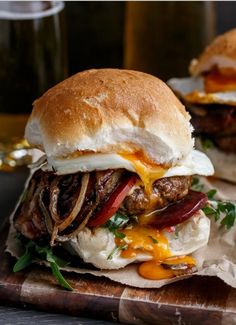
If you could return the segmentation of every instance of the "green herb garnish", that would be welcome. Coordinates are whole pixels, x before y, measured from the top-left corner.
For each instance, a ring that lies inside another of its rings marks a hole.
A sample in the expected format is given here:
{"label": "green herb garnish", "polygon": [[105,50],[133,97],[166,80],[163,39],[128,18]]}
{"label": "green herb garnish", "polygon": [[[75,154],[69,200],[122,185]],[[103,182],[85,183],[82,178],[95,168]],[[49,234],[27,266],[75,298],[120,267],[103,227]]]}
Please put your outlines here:
{"label": "green herb garnish", "polygon": [[[226,229],[230,229],[235,224],[236,216],[236,204],[232,202],[228,201],[219,200],[215,198],[217,191],[216,189],[212,189],[205,193],[206,194],[208,198],[208,202],[206,206],[202,209],[207,216],[212,217],[213,217],[215,221],[219,221],[220,219],[220,224],[226,228]],[[191,188],[196,191],[200,191],[203,192],[204,186],[205,185],[201,184],[199,178],[195,177],[193,177],[192,184]]]}
{"label": "green herb garnish", "polygon": [[236,218],[236,206],[234,203],[226,201],[222,201],[218,200],[219,201],[209,201],[207,206],[202,209],[206,215],[213,217],[214,217],[215,221],[217,221],[221,219],[220,223],[221,225],[226,227],[226,229],[230,229],[234,225]]}
{"label": "green herb garnish", "polygon": [[123,239],[126,235],[118,230],[128,223],[129,219],[128,217],[123,215],[119,213],[117,213],[114,215],[106,222],[105,227],[109,229],[117,238]]}
{"label": "green herb garnish", "polygon": [[45,260],[45,261],[49,262],[52,272],[55,278],[60,285],[64,288],[72,291],[73,289],[63,276],[58,268],[67,265],[68,263],[60,258],[53,254],[52,249],[51,247],[47,246],[40,246],[36,244],[32,241],[31,241],[26,244],[25,248],[25,252],[18,260],[14,266],[13,269],[14,273],[22,270],[31,264],[37,259]]}
{"label": "green herb garnish", "polygon": [[108,254],[107,260],[112,260],[112,259],[116,253],[117,255],[117,253],[122,250],[126,250],[128,247],[128,245],[126,244],[122,246],[117,246],[113,249],[109,255]]}
{"label": "green herb garnish", "polygon": [[204,185],[200,183],[200,182],[199,178],[195,177],[193,177],[192,180],[191,188],[195,191],[200,192],[202,192],[204,188]]}
{"label": "green herb garnish", "polygon": [[216,189],[212,189],[210,190],[206,193],[206,194],[209,200],[212,200],[216,194],[217,192],[217,190]]}
{"label": "green herb garnish", "polygon": [[157,244],[158,243],[158,239],[157,241],[154,237],[151,236],[148,236],[154,244]]}

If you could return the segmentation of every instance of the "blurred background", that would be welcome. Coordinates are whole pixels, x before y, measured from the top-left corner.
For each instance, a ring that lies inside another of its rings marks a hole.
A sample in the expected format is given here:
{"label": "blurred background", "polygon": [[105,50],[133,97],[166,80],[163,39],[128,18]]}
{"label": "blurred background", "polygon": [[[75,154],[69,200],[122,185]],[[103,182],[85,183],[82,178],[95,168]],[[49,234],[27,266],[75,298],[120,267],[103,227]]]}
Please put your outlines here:
{"label": "blurred background", "polygon": [[148,2],[90,2],[66,2],[65,9],[68,49],[68,71],[70,75],[78,71],[90,68],[109,67],[124,67],[142,70],[157,75],[165,80],[172,76],[179,77],[187,75],[189,62],[193,57],[198,55],[214,36],[236,27],[236,2],[225,1],[181,2],[168,1]]}

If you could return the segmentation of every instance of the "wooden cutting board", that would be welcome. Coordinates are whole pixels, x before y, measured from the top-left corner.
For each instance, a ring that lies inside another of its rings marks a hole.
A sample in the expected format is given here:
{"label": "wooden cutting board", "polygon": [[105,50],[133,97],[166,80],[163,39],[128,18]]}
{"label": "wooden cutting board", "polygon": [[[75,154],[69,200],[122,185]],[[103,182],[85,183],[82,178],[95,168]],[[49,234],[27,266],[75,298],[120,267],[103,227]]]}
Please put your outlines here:
{"label": "wooden cutting board", "polygon": [[0,301],[5,304],[28,305],[43,310],[83,316],[91,318],[111,320],[131,324],[194,324],[201,325],[236,324],[236,290],[226,285],[220,280],[214,277],[195,277],[172,284],[159,289],[139,289],[128,287],[104,278],[97,278],[92,276],[64,273],[65,278],[69,280],[75,289],[73,292],[65,291],[58,286],[47,268],[39,266],[30,267],[24,272],[15,273],[11,272],[14,259],[4,252],[4,245],[7,235],[7,226],[0,234]]}

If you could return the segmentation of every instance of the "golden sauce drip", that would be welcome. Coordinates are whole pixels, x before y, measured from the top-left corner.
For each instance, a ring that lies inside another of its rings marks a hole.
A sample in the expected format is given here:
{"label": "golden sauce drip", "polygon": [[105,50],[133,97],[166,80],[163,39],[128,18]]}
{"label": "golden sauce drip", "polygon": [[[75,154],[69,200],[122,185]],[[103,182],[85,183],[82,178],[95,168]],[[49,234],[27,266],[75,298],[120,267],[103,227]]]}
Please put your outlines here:
{"label": "golden sauce drip", "polygon": [[116,239],[116,245],[121,246],[127,244],[128,246],[127,250],[123,250],[120,256],[129,258],[132,254],[136,254],[132,256],[134,256],[141,252],[150,254],[154,258],[158,260],[167,258],[171,256],[171,252],[169,248],[168,240],[161,232],[156,229],[149,227],[145,227],[137,225],[130,229],[125,229],[121,231],[127,236],[123,239]]}
{"label": "golden sauce drip", "polygon": [[232,69],[228,68],[225,68],[221,69],[215,69],[210,72],[205,76],[204,80],[204,84],[206,93],[212,93],[216,92],[227,91],[236,90],[236,71]]}
{"label": "golden sauce drip", "polygon": [[139,176],[143,183],[146,191],[149,194],[153,193],[152,192],[152,186],[154,182],[160,178],[165,174],[166,170],[167,169],[162,166],[158,165],[147,160],[147,158],[140,152],[135,152],[137,153],[127,154],[120,154],[123,158],[130,161],[133,165],[136,172]]}
{"label": "golden sauce drip", "polygon": [[151,259],[150,261],[144,262],[139,266],[139,274],[143,277],[148,279],[157,280],[169,278],[174,277],[175,275],[174,271],[170,269],[164,268],[160,263],[171,264],[187,264],[196,265],[195,261],[192,257],[188,256],[172,257],[172,254],[170,250],[168,241],[161,231],[154,228],[139,224],[132,227],[134,228],[120,230],[126,236],[121,239],[116,237],[116,245],[120,247],[125,246],[127,248],[121,251],[121,257],[126,258],[133,258],[142,253],[149,254]]}
{"label": "golden sauce drip", "polygon": [[[139,274],[143,277],[147,279],[154,280],[158,280],[171,278],[175,276],[175,271],[171,269],[166,268],[161,265],[161,261],[153,260],[142,263],[139,267]],[[179,257],[175,257],[167,259],[163,261],[166,264],[172,265],[177,264],[184,264],[195,265],[196,263],[194,259],[190,256],[181,256]]]}
{"label": "golden sauce drip", "polygon": [[141,266],[140,264],[138,271],[140,275],[144,278],[152,280],[159,280],[171,278],[175,276],[173,270],[169,269],[165,269],[160,263],[160,262],[153,260],[142,263]]}

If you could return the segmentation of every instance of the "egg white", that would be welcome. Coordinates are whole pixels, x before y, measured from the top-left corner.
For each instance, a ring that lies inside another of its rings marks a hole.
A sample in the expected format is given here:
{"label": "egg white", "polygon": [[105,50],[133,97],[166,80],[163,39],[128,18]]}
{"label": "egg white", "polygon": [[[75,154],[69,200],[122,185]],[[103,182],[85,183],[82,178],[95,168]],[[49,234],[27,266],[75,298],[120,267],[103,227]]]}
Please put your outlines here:
{"label": "egg white", "polygon": [[236,91],[229,91],[209,93],[206,93],[204,89],[204,79],[201,77],[188,77],[186,78],[174,78],[170,79],[167,83],[172,89],[176,93],[182,98],[184,99],[191,94],[194,93],[194,103],[205,104],[214,104],[212,103],[221,104],[236,105]]}
{"label": "egg white", "polygon": [[[135,168],[131,161],[124,158],[118,154],[114,153],[110,154],[97,153],[95,154],[89,154],[82,156],[74,158],[64,159],[56,159],[48,158],[48,164],[43,166],[43,170],[54,169],[60,175],[78,172],[78,171],[85,172],[89,172],[95,170],[104,170],[111,169],[124,168],[133,172],[136,172]],[[210,161],[206,155],[196,150],[192,150],[189,155],[177,163],[176,165],[169,168],[162,177],[181,176],[193,175],[196,174],[206,176],[211,175],[215,172],[213,166]]]}
{"label": "egg white", "polygon": [[[125,258],[121,257],[121,253],[119,250],[115,250],[116,247],[114,234],[107,229],[108,228],[101,227],[91,231],[89,228],[85,227],[77,236],[66,243],[66,248],[73,254],[79,255],[86,263],[90,263],[101,269],[119,269],[131,263],[141,262],[149,260],[153,258],[148,254],[142,253],[133,258]],[[208,241],[210,232],[210,221],[201,210],[195,214],[195,215],[185,222],[179,225],[178,226],[178,237],[175,232],[170,232],[164,231],[164,234],[168,240],[172,256],[176,256],[187,255],[206,245]],[[108,258],[113,251],[112,258]]]}

